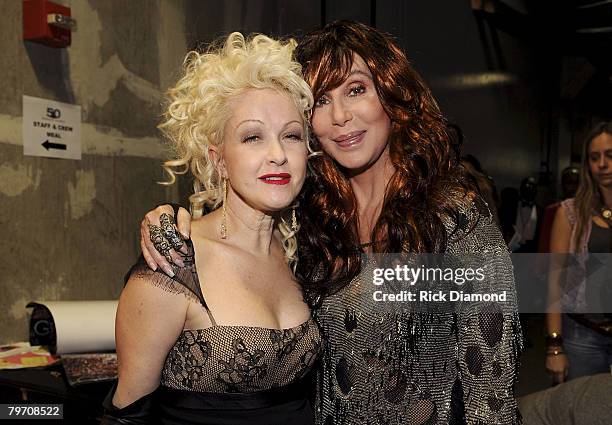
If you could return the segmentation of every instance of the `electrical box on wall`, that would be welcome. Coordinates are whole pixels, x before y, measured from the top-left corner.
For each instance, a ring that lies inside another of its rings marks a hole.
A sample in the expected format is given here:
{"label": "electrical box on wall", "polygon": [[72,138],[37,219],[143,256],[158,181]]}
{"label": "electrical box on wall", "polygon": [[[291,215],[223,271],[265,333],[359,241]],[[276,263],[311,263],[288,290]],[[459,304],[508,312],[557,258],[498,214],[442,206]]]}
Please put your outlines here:
{"label": "electrical box on wall", "polygon": [[76,21],[71,18],[71,8],[54,3],[47,0],[23,0],[23,28],[24,40],[38,42],[53,47],[68,47],[71,43],[71,31],[75,29],[76,25]]}

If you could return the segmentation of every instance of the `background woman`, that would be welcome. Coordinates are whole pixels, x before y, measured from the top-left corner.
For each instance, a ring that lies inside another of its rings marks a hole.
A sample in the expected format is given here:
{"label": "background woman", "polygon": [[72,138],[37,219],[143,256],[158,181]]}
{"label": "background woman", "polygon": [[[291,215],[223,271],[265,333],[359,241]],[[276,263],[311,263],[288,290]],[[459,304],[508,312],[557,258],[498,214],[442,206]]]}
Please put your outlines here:
{"label": "background woman", "polygon": [[[186,60],[185,75],[170,92],[170,103],[162,129],[174,145],[178,159],[164,164],[174,179],[173,166],[191,170],[195,178],[196,194],[191,197],[196,212],[205,203],[218,209],[193,221],[183,267],[174,278],[149,270],[143,262],[135,266],[121,296],[117,316],[116,340],[119,365],[119,382],[115,392],[107,398],[104,424],[145,423],[159,420],[165,424],[311,424],[313,417],[304,380],[318,353],[321,338],[289,265],[295,261],[297,223],[291,207],[306,177],[306,122],[312,103],[312,94],[300,75],[300,65],[291,60],[295,42],[282,43],[260,35],[246,42],[240,33],[232,33],[221,48],[214,48],[205,54],[191,53]],[[162,235],[171,217],[161,216],[161,227],[151,226],[150,233],[160,249],[165,249]]]}
{"label": "background woman", "polygon": [[[568,254],[570,262],[553,269],[549,283],[550,310],[547,316],[547,347],[546,368],[553,376],[553,380],[558,383],[581,376],[607,372],[612,364],[612,316],[608,314],[582,314],[592,312],[587,304],[587,292],[598,282],[594,280],[586,281],[588,270],[588,253],[612,253],[612,122],[604,122],[594,127],[588,135],[583,147],[579,186],[575,197],[563,201],[555,216],[550,245],[550,252]],[[565,267],[565,283],[560,272]],[[553,304],[558,301],[561,305],[561,309]],[[558,260],[567,260],[562,255]]]}
{"label": "background woman", "polygon": [[[315,310],[326,342],[318,388],[317,422],[328,424],[472,423],[517,423],[513,389],[521,340],[515,306],[471,306],[455,313],[419,315],[406,310],[386,310],[372,300],[371,284],[358,275],[362,252],[393,253],[485,253],[491,276],[484,286],[514,294],[511,266],[506,248],[487,206],[464,187],[455,137],[427,87],[390,36],[357,22],[339,21],[307,35],[298,46],[295,57],[303,65],[305,78],[314,92],[315,106],[312,117],[313,149],[319,153],[309,161],[313,172],[300,196],[297,273]],[[145,227],[143,246],[152,267],[169,266],[149,243]],[[147,214],[146,219],[154,223],[161,212],[169,209],[167,205]],[[184,234],[189,231],[180,214],[178,226]]]}

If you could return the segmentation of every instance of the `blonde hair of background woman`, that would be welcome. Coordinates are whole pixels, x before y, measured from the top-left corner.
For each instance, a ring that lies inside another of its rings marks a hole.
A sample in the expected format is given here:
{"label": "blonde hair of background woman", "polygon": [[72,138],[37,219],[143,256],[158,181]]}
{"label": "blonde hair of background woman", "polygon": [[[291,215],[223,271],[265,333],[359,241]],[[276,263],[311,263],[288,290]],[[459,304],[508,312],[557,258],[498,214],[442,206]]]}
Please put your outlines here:
{"label": "blonde hair of background woman", "polygon": [[[249,89],[274,89],[287,94],[302,114],[304,123],[304,138],[308,135],[309,116],[313,103],[312,91],[302,77],[300,64],[293,60],[293,53],[297,43],[293,40],[276,40],[261,34],[252,36],[247,39],[240,33],[234,32],[225,39],[211,45],[205,53],[193,51],[188,53],[184,61],[184,75],[167,94],[169,103],[159,128],[168,139],[172,147],[175,159],[164,162],[163,167],[170,176],[170,180],[161,184],[174,184],[177,174],[184,174],[190,170],[194,177],[194,194],[190,196],[191,210],[193,217],[201,217],[205,204],[215,210],[223,201],[222,179],[208,152],[210,146],[222,147],[223,141],[223,129],[232,112],[230,102]],[[278,226],[283,238],[283,245],[287,260],[295,264],[297,245],[295,233],[291,226],[290,208],[281,212]]]}

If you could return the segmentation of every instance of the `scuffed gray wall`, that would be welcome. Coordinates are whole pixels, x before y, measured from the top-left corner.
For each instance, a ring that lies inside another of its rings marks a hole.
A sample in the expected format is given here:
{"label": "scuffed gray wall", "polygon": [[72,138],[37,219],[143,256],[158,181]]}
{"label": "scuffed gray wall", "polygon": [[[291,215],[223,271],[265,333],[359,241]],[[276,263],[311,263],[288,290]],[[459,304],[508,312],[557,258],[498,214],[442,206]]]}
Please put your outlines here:
{"label": "scuffed gray wall", "polygon": [[[79,26],[68,49],[55,49],[22,40],[22,1],[0,0],[0,7],[3,11],[0,47],[2,58],[0,65],[0,160],[0,253],[0,344],[27,339],[27,312],[24,305],[31,300],[113,299],[119,295],[124,275],[139,253],[138,237],[140,217],[151,207],[165,200],[177,198],[177,190],[155,184],[164,177],[159,163],[166,156],[156,127],[161,110],[162,93],[175,78],[187,48],[185,24],[185,2],[181,0],[80,0],[67,2]],[[22,98],[23,94],[82,105],[82,161],[64,160],[24,156],[21,138]]]}

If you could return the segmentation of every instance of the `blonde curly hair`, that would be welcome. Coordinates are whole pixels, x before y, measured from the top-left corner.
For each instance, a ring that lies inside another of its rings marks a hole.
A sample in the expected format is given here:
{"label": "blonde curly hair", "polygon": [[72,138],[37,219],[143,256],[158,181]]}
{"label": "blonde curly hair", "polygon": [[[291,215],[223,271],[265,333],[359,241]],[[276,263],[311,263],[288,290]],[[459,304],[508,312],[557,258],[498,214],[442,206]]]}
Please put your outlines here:
{"label": "blonde curly hair", "polygon": [[[174,184],[177,175],[191,171],[194,177],[194,194],[190,196],[191,212],[194,217],[201,217],[205,205],[214,210],[223,202],[222,178],[209,154],[209,146],[222,146],[224,125],[231,115],[231,101],[247,90],[270,88],[286,93],[302,113],[304,124],[304,134],[308,134],[307,128],[313,101],[311,90],[302,77],[301,65],[292,58],[297,43],[292,39],[284,41],[276,40],[261,34],[251,36],[246,39],[240,32],[234,32],[225,39],[212,44],[205,53],[194,51],[188,53],[184,61],[184,75],[168,93],[168,105],[161,123],[158,127],[170,142],[175,159],[164,162],[163,167],[171,179],[161,184]],[[297,244],[287,211],[282,211],[278,226],[283,238],[283,245],[287,259],[292,263],[296,260]]]}

